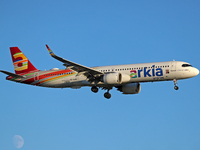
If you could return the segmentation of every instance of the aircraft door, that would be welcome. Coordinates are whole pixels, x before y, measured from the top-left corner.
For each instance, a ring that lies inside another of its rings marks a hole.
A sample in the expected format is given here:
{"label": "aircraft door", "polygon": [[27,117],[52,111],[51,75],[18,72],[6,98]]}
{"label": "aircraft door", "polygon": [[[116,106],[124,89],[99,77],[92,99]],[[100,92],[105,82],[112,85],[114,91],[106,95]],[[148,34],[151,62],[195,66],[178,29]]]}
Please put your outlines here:
{"label": "aircraft door", "polygon": [[38,72],[34,74],[34,80],[37,81],[39,80],[39,73]]}
{"label": "aircraft door", "polygon": [[173,61],[171,63],[171,71],[176,71],[176,63],[177,62]]}
{"label": "aircraft door", "polygon": [[176,61],[172,61],[171,64],[171,70],[170,77],[174,79],[176,79]]}

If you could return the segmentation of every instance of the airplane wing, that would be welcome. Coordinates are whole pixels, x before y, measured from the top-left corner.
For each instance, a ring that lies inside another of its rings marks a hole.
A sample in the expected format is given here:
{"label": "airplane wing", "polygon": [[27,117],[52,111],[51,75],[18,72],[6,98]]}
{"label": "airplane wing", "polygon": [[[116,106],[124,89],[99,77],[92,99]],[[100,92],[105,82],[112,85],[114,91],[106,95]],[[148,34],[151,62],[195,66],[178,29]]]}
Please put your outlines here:
{"label": "airplane wing", "polygon": [[26,78],[24,76],[18,75],[7,71],[1,70],[0,71],[1,72],[8,75],[13,77],[16,78]]}
{"label": "airplane wing", "polygon": [[54,54],[52,50],[47,46],[49,45],[46,45],[46,46],[48,50],[50,55],[54,58],[64,63],[64,67],[65,65],[66,67],[75,71],[86,76],[87,78],[91,77],[100,76],[98,75],[103,75],[103,73],[88,67],[81,65],[65,59],[58,56]]}

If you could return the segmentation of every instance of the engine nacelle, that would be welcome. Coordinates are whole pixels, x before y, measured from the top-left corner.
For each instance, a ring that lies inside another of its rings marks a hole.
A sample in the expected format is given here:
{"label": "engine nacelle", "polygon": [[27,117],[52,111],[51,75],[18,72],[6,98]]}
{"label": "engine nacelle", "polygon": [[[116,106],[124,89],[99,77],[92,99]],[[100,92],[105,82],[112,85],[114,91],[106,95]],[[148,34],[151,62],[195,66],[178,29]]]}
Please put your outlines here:
{"label": "engine nacelle", "polygon": [[109,74],[105,74],[102,78],[102,81],[106,84],[110,84],[117,85],[122,83],[126,83],[130,81],[130,76],[126,74],[116,73],[107,73]]}
{"label": "engine nacelle", "polygon": [[123,94],[138,94],[140,92],[141,88],[140,84],[138,83],[132,83],[124,85],[118,87],[118,90],[121,92],[123,92]]}
{"label": "engine nacelle", "polygon": [[102,81],[106,84],[121,84],[122,82],[121,78],[122,79],[121,73],[107,73],[109,74],[105,74],[103,77]]}
{"label": "engine nacelle", "polygon": [[126,83],[130,81],[130,75],[124,74],[122,72],[122,80],[121,78],[122,82],[122,83]]}

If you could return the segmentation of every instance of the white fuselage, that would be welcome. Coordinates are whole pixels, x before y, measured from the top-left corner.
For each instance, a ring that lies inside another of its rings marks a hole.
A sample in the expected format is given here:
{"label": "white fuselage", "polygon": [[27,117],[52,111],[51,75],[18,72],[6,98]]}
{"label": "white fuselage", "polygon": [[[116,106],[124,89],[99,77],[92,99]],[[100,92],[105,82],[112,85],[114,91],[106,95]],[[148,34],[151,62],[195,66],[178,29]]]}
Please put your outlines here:
{"label": "white fuselage", "polygon": [[[91,67],[94,69],[106,74],[106,73],[110,73],[115,72],[125,74],[129,76],[130,76],[130,80],[127,82],[122,84],[145,82],[164,81],[176,79],[176,80],[190,78],[195,76],[199,74],[199,70],[191,66],[184,66],[184,64],[188,64],[189,63],[178,61],[168,61],[166,62],[144,63],[139,64],[117,65],[109,66]],[[37,85],[45,87],[63,88],[68,87],[75,88],[79,88],[82,86],[92,86],[95,84],[93,83],[88,82],[87,77],[71,70],[69,73],[70,74],[69,76],[66,72],[66,76],[62,74],[63,77],[59,79],[55,80],[50,80],[47,82],[41,82],[42,80],[36,76],[38,76],[48,74],[52,72],[54,72],[54,70],[49,70],[51,71],[38,71],[40,72],[34,74],[35,84],[36,82],[40,82],[42,83]],[[104,82],[100,82],[96,84],[99,86],[105,86]],[[60,75],[55,75],[58,76]]]}

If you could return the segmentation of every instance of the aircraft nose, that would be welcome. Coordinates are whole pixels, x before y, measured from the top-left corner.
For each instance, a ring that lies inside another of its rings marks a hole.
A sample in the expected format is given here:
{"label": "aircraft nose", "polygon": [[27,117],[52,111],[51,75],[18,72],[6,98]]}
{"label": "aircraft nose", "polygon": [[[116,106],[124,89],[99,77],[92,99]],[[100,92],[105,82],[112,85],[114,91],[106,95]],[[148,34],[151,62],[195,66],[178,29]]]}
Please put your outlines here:
{"label": "aircraft nose", "polygon": [[197,76],[199,73],[199,71],[196,67],[194,71],[195,76]]}

